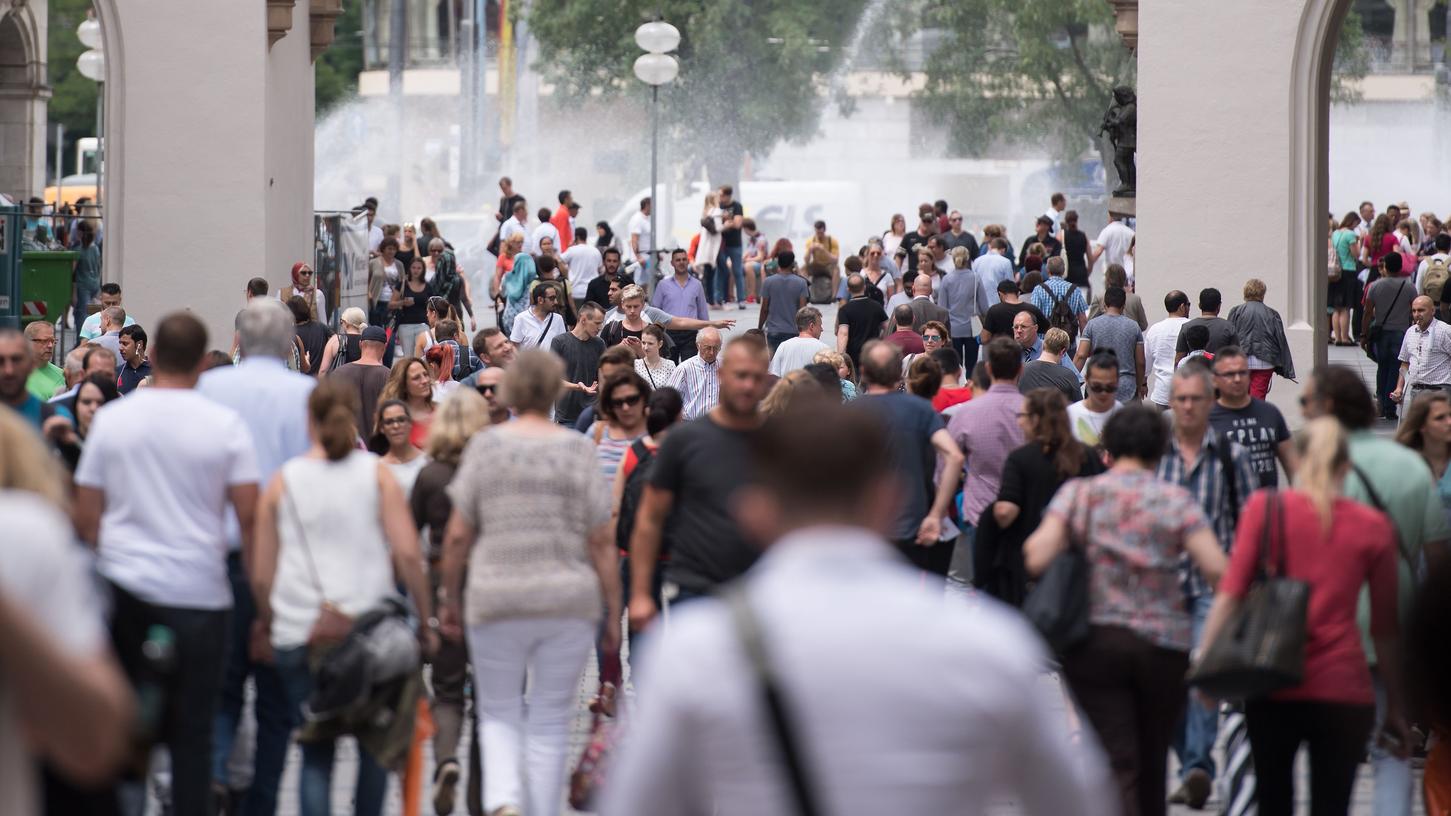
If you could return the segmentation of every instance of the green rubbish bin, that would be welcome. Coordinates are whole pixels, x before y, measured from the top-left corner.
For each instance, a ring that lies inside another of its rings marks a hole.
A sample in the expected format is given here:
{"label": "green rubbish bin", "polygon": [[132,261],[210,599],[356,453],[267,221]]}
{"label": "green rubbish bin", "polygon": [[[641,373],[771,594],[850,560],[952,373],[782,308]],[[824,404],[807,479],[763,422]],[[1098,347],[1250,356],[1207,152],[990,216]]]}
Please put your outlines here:
{"label": "green rubbish bin", "polygon": [[54,323],[61,318],[71,303],[73,266],[78,253],[74,251],[24,251],[22,255],[21,300],[19,311],[22,326],[38,320]]}

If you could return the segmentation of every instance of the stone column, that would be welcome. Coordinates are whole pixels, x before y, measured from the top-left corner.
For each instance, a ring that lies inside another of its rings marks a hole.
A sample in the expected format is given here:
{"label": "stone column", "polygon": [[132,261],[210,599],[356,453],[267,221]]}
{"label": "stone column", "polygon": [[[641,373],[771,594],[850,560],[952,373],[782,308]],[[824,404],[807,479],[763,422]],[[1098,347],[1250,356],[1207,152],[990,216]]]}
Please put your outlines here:
{"label": "stone column", "polygon": [[1114,10],[1116,20],[1115,29],[1122,39],[1126,47],[1132,52],[1137,52],[1138,42],[1138,10],[1139,0],[1109,0]]}
{"label": "stone column", "polygon": [[[272,46],[266,57],[266,90],[265,193],[265,267],[253,273],[268,278],[274,291],[289,284],[291,266],[298,261],[313,262],[312,225],[314,166],[314,80],[310,26],[302,24],[307,3],[302,1],[296,10],[297,20],[289,32]],[[329,297],[328,309],[335,308]]]}
{"label": "stone column", "polygon": [[164,313],[189,308],[209,325],[212,348],[228,349],[245,281],[267,272],[267,195],[271,176],[266,162],[268,62],[266,8],[262,2],[197,3],[193,0],[97,0],[108,64],[106,135],[106,208],[105,275],[125,288],[128,310],[148,329]]}

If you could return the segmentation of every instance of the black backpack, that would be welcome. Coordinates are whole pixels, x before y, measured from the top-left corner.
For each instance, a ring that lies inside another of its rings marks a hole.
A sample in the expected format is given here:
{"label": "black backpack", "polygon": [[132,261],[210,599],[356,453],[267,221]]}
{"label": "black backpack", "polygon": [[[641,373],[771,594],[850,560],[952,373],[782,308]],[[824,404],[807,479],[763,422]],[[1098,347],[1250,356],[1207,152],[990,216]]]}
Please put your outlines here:
{"label": "black backpack", "polygon": [[647,447],[642,440],[637,440],[630,445],[636,459],[636,465],[627,478],[623,488],[617,522],[617,545],[620,549],[628,552],[639,506],[649,474],[649,466],[655,453]]}
{"label": "black backpack", "polygon": [[1061,298],[1055,295],[1052,289],[1045,284],[1040,285],[1048,295],[1051,304],[1047,317],[1050,327],[1062,329],[1068,334],[1071,342],[1076,339],[1078,328],[1078,317],[1073,311],[1069,304],[1076,288],[1072,283]]}

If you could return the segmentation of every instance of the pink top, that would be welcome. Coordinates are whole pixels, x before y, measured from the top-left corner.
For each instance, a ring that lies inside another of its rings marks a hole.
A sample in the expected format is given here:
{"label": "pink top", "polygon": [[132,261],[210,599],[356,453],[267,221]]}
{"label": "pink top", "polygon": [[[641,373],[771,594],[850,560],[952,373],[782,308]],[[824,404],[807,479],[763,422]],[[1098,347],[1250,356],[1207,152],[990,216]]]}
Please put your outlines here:
{"label": "pink top", "polygon": [[[1346,498],[1336,498],[1333,507],[1333,522],[1327,534],[1311,500],[1297,490],[1280,490],[1280,514],[1287,542],[1276,541],[1276,550],[1284,549],[1285,575],[1310,583],[1304,682],[1300,686],[1271,695],[1272,699],[1374,704],[1372,680],[1362,646],[1356,615],[1361,587],[1369,583],[1373,634],[1394,634],[1397,629],[1397,557],[1393,528],[1387,515]],[[1242,512],[1228,568],[1217,589],[1234,597],[1244,597],[1253,583],[1267,511],[1267,491],[1253,493]]]}

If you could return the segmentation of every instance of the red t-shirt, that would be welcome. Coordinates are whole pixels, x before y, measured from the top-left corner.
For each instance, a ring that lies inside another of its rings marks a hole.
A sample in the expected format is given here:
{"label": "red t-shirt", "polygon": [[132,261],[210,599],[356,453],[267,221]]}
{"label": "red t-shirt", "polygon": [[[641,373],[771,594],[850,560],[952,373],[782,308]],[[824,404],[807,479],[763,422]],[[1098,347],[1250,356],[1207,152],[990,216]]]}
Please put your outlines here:
{"label": "red t-shirt", "polygon": [[[1357,623],[1357,608],[1361,587],[1369,583],[1373,632],[1395,633],[1397,626],[1397,558],[1393,527],[1387,516],[1371,507],[1340,497],[1333,504],[1333,522],[1327,535],[1312,502],[1297,490],[1281,490],[1280,514],[1287,543],[1276,533],[1276,549],[1284,548],[1285,575],[1310,583],[1304,682],[1300,686],[1271,695],[1272,699],[1374,704],[1373,686]],[[1259,558],[1262,530],[1267,514],[1266,491],[1253,493],[1242,512],[1229,566],[1217,589],[1234,597],[1243,597],[1251,587]]]}
{"label": "red t-shirt", "polygon": [[560,237],[556,248],[561,254],[574,243],[574,238],[570,223],[570,215],[565,205],[560,205],[549,221],[556,228]]}
{"label": "red t-shirt", "polygon": [[958,388],[941,388],[932,401],[933,408],[940,413],[949,407],[972,400],[972,386],[966,386]]}

